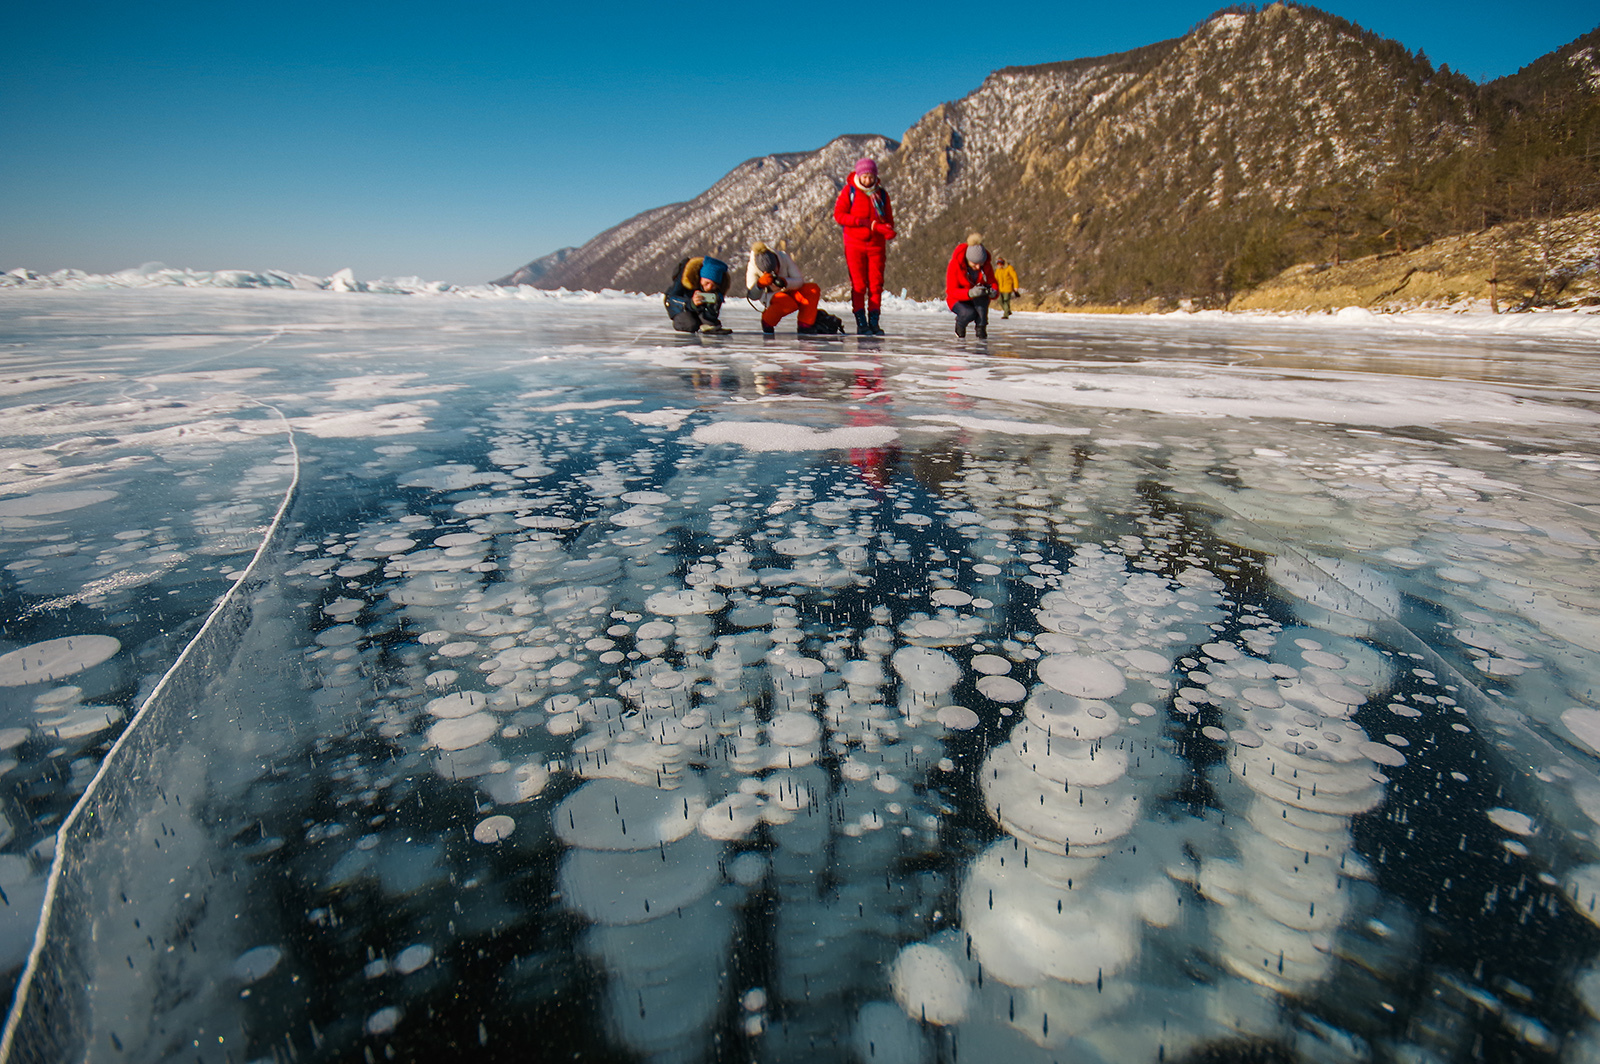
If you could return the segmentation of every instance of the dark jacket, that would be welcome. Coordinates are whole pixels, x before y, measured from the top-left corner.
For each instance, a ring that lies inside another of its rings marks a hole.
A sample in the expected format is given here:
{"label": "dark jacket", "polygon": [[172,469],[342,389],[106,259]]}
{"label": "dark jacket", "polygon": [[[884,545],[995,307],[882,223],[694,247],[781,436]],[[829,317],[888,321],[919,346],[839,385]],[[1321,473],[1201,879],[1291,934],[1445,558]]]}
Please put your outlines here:
{"label": "dark jacket", "polygon": [[[682,260],[675,269],[670,283],[664,294],[663,301],[669,315],[675,317],[687,310],[697,310],[691,300],[693,293],[700,290],[700,270],[705,257],[697,256]],[[731,279],[731,271],[727,271],[716,291],[726,297]]]}

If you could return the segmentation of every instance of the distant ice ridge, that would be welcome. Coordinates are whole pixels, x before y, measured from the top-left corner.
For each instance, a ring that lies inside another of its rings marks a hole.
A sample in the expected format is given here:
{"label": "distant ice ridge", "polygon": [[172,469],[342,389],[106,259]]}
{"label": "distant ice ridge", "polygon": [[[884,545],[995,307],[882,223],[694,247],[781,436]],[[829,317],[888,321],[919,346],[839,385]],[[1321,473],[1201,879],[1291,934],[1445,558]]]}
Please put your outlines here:
{"label": "distant ice ridge", "polygon": [[[0,273],[0,289],[87,290],[182,288],[217,289],[274,289],[549,302],[655,302],[659,295],[607,289],[592,291],[492,285],[459,286],[412,276],[360,281],[348,267],[327,277],[277,270],[256,271],[232,269],[210,271],[168,267],[158,262],[109,274],[92,274],[70,268],[43,275],[22,267]],[[1588,309],[1491,314],[1486,304],[1467,312],[1419,311],[1378,314],[1361,307],[1346,307],[1335,313],[1207,310],[1109,316],[1116,319],[1141,318],[1175,322],[1256,320],[1265,323],[1346,328],[1393,329],[1431,333],[1515,333],[1600,338],[1600,312]],[[948,313],[943,299],[921,301],[885,292],[882,307],[887,316],[903,313]]]}
{"label": "distant ice ridge", "polygon": [[[88,290],[173,288],[280,289],[399,295],[444,295],[460,298],[540,301],[567,300],[584,302],[658,300],[659,295],[608,289],[594,291],[491,285],[460,286],[413,277],[387,278],[371,281],[357,280],[349,267],[327,277],[277,270],[255,271],[234,269],[210,271],[169,267],[159,262],[108,274],[92,274],[70,268],[43,275],[24,267],[0,272],[0,288]],[[947,310],[943,300],[919,301],[885,293],[883,300],[885,310],[891,313],[902,311],[931,312]]]}
{"label": "distant ice ridge", "polygon": [[357,280],[349,267],[326,277],[276,270],[257,271],[233,269],[211,271],[169,267],[157,262],[109,274],[92,274],[70,268],[43,275],[23,267],[0,273],[0,288],[89,290],[112,289],[179,288],[275,289],[399,295],[445,295],[462,298],[537,300],[574,299],[585,301],[656,298],[608,289],[598,292],[571,292],[565,289],[545,290],[523,286],[508,288],[489,285],[459,286],[413,277],[387,278],[370,281]]}

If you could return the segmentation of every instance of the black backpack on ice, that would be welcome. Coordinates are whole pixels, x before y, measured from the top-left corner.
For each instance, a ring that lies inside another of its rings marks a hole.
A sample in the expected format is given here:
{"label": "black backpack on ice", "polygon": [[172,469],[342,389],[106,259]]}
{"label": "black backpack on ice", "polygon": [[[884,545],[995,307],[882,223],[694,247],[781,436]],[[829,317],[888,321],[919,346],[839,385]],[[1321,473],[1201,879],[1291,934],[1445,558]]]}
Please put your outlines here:
{"label": "black backpack on ice", "polygon": [[814,334],[825,335],[840,334],[844,333],[844,324],[840,318],[824,309],[819,308],[814,323]]}

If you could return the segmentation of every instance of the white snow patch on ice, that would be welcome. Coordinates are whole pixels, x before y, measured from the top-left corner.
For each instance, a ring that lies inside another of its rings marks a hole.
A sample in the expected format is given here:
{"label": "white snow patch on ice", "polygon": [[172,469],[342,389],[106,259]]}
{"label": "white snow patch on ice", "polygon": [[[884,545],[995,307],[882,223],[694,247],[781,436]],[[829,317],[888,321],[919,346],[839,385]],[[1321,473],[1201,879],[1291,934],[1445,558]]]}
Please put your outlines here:
{"label": "white snow patch on ice", "polygon": [[1236,367],[1205,367],[1147,362],[1120,372],[1084,372],[1055,367],[1048,372],[998,376],[985,369],[927,377],[923,384],[940,392],[1006,402],[1143,411],[1174,416],[1210,418],[1282,418],[1334,424],[1392,427],[1472,421],[1511,424],[1600,424],[1600,415],[1575,406],[1538,401],[1538,391],[1482,387],[1463,382],[1432,380],[1424,390],[1375,387],[1371,376],[1329,371],[1298,371],[1292,378],[1267,371]]}
{"label": "white snow patch on ice", "polygon": [[663,409],[654,411],[641,412],[619,411],[619,415],[641,426],[662,428],[672,431],[678,430],[686,418],[692,414],[693,410]]}
{"label": "white snow patch on ice", "polygon": [[367,410],[327,413],[292,419],[293,425],[299,430],[320,438],[374,438],[418,433],[426,429],[430,419],[422,414],[422,407],[434,405],[430,400],[421,402],[383,404]]}
{"label": "white snow patch on ice", "polygon": [[897,430],[887,426],[865,426],[820,430],[778,422],[739,422],[727,421],[697,427],[691,435],[692,440],[705,444],[736,444],[752,451],[801,451],[885,447],[897,438]]}
{"label": "white snow patch on ice", "polygon": [[[456,390],[463,385],[446,384],[430,379],[428,373],[386,374],[336,379],[330,382],[330,391],[311,394],[317,397],[339,402],[356,402],[385,397],[426,395],[439,392]],[[430,380],[426,387],[407,387],[409,381]]]}

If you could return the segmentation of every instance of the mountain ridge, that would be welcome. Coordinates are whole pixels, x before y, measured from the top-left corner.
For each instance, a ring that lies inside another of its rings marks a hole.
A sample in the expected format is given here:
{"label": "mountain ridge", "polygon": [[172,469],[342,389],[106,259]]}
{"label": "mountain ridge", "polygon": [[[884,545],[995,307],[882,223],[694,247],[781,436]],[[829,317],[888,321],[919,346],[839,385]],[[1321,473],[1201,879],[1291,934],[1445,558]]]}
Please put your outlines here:
{"label": "mountain ridge", "polygon": [[[804,213],[829,209],[839,186],[829,175],[849,169],[859,157],[887,158],[898,143],[880,135],[840,135],[816,151],[776,153],[746,160],[694,199],[647,210],[608,229],[540,273],[533,285],[545,288],[613,288],[638,291],[662,290],[671,267],[689,254],[715,253],[740,266],[744,260],[728,249],[747,249],[752,240],[765,238],[777,242],[795,228]],[[492,283],[503,284],[522,270]]]}
{"label": "mountain ridge", "polygon": [[1220,304],[1296,262],[1405,250],[1450,233],[1600,206],[1600,158],[1585,159],[1572,138],[1600,130],[1600,29],[1483,87],[1349,21],[1309,6],[1276,4],[1220,10],[1183,36],[1112,55],[996,69],[970,94],[930,109],[897,140],[877,135],[840,136],[817,150],[747,159],[694,200],[646,211],[613,227],[530,278],[540,287],[661,289],[673,264],[690,253],[710,253],[740,263],[752,239],[782,240],[810,275],[836,294],[846,280],[829,205],[857,156],[875,157],[895,204],[899,238],[891,248],[886,287],[926,299],[938,294],[949,249],[973,229],[1020,267],[1025,290],[1047,293],[1055,304]]}

